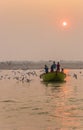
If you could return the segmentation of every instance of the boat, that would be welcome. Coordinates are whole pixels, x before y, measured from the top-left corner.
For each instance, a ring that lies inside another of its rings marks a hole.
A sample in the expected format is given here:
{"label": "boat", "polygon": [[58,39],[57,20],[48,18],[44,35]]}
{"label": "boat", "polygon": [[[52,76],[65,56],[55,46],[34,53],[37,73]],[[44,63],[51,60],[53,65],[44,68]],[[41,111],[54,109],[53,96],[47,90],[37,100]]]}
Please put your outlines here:
{"label": "boat", "polygon": [[66,77],[66,74],[63,72],[59,72],[55,71],[57,72],[52,72],[44,73],[40,75],[40,78],[42,78],[44,82],[64,82]]}

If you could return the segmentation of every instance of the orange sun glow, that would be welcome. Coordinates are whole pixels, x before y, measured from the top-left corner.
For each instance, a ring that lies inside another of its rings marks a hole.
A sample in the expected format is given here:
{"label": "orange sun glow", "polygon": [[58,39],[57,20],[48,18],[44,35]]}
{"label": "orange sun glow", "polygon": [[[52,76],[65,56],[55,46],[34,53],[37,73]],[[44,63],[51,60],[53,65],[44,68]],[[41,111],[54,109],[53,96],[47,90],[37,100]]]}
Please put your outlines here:
{"label": "orange sun glow", "polygon": [[68,24],[65,20],[62,24],[62,26],[66,27]]}
{"label": "orange sun glow", "polygon": [[66,19],[61,19],[60,21],[60,25],[62,29],[64,29],[68,30],[72,27],[71,26],[70,20],[65,18]]}
{"label": "orange sun glow", "polygon": [[73,21],[71,17],[67,17],[69,18],[58,18],[57,17],[56,22],[58,29],[63,30],[67,30],[67,31],[72,29],[73,24],[72,23]]}

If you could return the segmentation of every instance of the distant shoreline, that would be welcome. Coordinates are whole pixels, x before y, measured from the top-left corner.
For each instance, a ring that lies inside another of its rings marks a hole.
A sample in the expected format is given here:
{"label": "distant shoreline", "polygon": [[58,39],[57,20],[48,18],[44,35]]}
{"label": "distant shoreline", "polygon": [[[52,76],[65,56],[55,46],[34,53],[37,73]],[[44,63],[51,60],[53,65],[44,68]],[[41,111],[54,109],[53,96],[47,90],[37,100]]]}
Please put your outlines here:
{"label": "distant shoreline", "polygon": [[[7,61],[5,62],[0,62],[0,69],[3,70],[16,70],[20,69],[24,70],[31,69],[43,69],[45,64],[47,64],[49,68],[50,68],[50,67],[52,63],[53,62],[45,61],[34,62],[32,61]],[[60,62],[61,66],[61,68],[70,69],[83,69],[83,62]]]}

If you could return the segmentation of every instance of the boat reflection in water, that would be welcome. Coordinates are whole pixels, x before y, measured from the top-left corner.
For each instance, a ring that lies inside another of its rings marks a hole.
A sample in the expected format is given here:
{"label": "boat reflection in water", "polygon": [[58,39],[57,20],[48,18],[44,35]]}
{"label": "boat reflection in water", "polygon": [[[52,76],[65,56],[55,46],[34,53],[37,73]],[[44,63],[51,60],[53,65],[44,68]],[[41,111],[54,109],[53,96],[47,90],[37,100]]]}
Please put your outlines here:
{"label": "boat reflection in water", "polygon": [[82,89],[83,90],[82,88],[80,88],[78,87],[82,87],[77,84],[81,82],[82,82],[80,73],[79,76],[80,77],[78,81],[73,78],[73,74],[71,70],[70,71],[66,71],[67,73],[66,82],[62,83],[52,83],[42,82],[46,87],[46,94],[48,98],[47,101],[48,105],[49,103],[48,108],[50,113],[49,120],[49,127],[45,130],[74,130],[72,129],[79,130],[77,129],[82,130],[83,128],[83,123],[82,125],[83,121],[83,116],[82,112],[83,106],[82,104],[80,104],[83,99],[82,92],[80,92],[80,89]]}

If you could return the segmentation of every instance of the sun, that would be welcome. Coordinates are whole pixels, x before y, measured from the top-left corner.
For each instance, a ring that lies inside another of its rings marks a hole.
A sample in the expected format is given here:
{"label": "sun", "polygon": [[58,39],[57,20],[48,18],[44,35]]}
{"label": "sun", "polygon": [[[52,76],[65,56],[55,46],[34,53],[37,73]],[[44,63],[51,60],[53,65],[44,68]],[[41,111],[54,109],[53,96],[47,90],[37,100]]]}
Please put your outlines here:
{"label": "sun", "polygon": [[68,26],[68,24],[65,20],[64,22],[63,20],[62,25],[64,27]]}
{"label": "sun", "polygon": [[60,30],[64,31],[68,31],[72,29],[73,23],[72,24],[73,21],[71,17],[64,18],[66,17],[60,18],[60,17],[56,19],[57,28]]}

